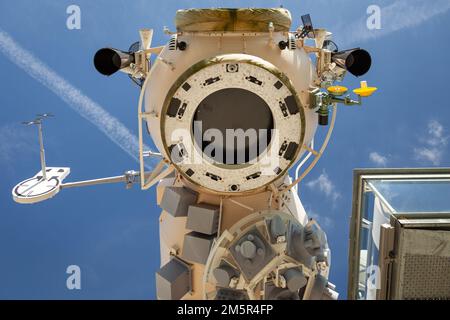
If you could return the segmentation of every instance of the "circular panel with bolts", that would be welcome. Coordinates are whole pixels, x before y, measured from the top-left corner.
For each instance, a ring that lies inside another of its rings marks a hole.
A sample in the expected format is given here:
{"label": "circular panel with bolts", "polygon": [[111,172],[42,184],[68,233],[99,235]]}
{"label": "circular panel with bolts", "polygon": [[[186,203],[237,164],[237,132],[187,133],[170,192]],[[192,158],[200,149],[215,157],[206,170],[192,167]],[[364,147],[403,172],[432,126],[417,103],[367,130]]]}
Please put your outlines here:
{"label": "circular panel with bolts", "polygon": [[295,162],[303,143],[305,132],[305,119],[304,110],[288,78],[274,66],[260,58],[239,54],[230,54],[197,63],[179,78],[167,95],[161,118],[161,132],[164,147],[172,162],[186,179],[215,193],[245,193],[268,185],[284,174]]}

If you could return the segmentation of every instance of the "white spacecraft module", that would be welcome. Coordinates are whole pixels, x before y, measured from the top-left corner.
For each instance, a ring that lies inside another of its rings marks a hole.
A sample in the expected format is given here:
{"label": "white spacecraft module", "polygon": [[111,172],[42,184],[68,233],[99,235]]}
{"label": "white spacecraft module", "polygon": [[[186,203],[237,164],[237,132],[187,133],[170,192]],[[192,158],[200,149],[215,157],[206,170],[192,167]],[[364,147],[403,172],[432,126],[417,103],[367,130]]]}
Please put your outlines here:
{"label": "white spacecraft module", "polygon": [[[143,190],[157,183],[157,203],[161,207],[160,228],[161,268],[156,274],[157,298],[166,299],[337,299],[336,287],[327,280],[331,258],[326,236],[315,220],[309,219],[299,199],[296,186],[319,160],[327,145],[334,125],[337,104],[360,105],[362,97],[370,96],[376,89],[363,81],[360,88],[354,90],[358,100],[345,96],[347,88],[335,85],[348,72],[359,77],[370,69],[371,59],[367,51],[358,48],[339,52],[327,30],[313,28],[309,15],[302,16],[303,25],[291,32],[291,14],[285,9],[199,9],[181,10],[176,13],[176,32],[165,31],[171,38],[164,47],[151,47],[153,30],[140,30],[141,41],[132,45],[128,51],[107,48],[99,50],[94,57],[95,68],[108,77],[120,69],[142,88],[138,106],[140,157],[140,173],[132,171],[123,176],[68,184],[62,186],[77,186],[108,182],[126,181],[128,186],[139,178]],[[320,149],[314,151],[314,136],[318,125],[328,126],[328,132]],[[161,154],[143,150],[143,132],[146,128]],[[159,156],[163,159],[152,172],[145,173],[145,158],[149,156]],[[287,173],[298,163],[294,179]],[[328,125],[330,109],[333,117]],[[152,54],[157,55],[150,64]]]}

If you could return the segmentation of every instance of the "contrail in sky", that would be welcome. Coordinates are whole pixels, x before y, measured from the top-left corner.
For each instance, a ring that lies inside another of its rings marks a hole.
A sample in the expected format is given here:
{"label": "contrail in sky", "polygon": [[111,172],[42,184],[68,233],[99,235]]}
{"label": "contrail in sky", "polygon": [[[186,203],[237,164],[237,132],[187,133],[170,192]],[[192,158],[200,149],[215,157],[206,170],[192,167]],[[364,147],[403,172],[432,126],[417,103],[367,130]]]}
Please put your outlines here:
{"label": "contrail in sky", "polygon": [[380,12],[381,24],[381,29],[377,30],[369,30],[366,25],[368,14],[364,14],[362,18],[355,21],[355,22],[343,25],[336,30],[335,34],[339,35],[340,43],[344,46],[348,44],[361,42],[385,36],[397,31],[419,25],[438,15],[446,13],[450,8],[450,0],[435,0],[431,1],[419,0],[399,0],[381,8]]}
{"label": "contrail in sky", "polygon": [[[22,69],[29,75],[49,89],[70,106],[74,110],[87,120],[97,127],[101,131],[111,140],[134,159],[139,162],[138,156],[139,152],[138,138],[129,131],[120,121],[105,110],[97,103],[84,94],[31,53],[18,44],[11,36],[0,28],[0,50],[9,60]],[[144,151],[150,149],[144,145]]]}

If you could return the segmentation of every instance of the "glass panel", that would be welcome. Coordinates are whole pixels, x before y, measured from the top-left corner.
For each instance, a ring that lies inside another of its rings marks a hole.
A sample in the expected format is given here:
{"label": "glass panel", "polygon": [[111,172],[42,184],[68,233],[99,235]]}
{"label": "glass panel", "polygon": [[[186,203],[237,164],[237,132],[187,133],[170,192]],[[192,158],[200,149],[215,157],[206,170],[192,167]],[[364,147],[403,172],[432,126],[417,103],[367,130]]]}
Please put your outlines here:
{"label": "glass panel", "polygon": [[366,188],[363,198],[361,217],[362,217],[360,232],[360,248],[359,246],[360,257],[359,262],[358,293],[357,297],[361,300],[372,300],[376,299],[376,286],[379,280],[377,278],[379,275],[379,259],[378,261],[379,251],[380,229],[382,224],[389,222],[391,213],[389,209],[371,190]]}
{"label": "glass panel", "polygon": [[[443,225],[446,219],[441,218],[450,216],[450,170],[415,169],[402,170],[390,169],[374,171],[368,168],[365,173],[362,168],[357,174],[361,180],[355,180],[354,192],[361,192],[361,197],[354,206],[359,212],[354,211],[352,219],[359,230],[351,229],[350,273],[351,277],[349,284],[351,289],[350,296],[362,300],[376,299],[377,293],[386,296],[387,266],[384,260],[380,269],[380,252],[387,255],[387,249],[380,248],[380,240],[381,226],[386,223],[390,224],[392,218],[401,218],[407,221],[422,222],[426,228],[434,224]],[[392,226],[397,227],[397,223]]]}
{"label": "glass panel", "polygon": [[370,180],[370,182],[378,191],[396,212],[403,213],[450,212],[450,203],[449,199],[450,193],[450,180],[446,179],[438,180]]}

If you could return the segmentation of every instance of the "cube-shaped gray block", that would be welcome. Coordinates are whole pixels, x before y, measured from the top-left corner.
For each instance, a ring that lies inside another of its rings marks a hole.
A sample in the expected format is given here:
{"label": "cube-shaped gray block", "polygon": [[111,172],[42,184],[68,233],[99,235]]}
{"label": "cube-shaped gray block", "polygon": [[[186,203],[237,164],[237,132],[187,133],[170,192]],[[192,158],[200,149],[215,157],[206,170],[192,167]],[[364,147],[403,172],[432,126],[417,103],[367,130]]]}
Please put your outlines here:
{"label": "cube-shaped gray block", "polygon": [[209,235],[212,235],[216,233],[218,228],[219,212],[219,207],[210,205],[202,204],[197,205],[193,205],[189,206],[188,212],[188,216],[186,224],[186,228],[194,231]]}
{"label": "cube-shaped gray block", "polygon": [[156,273],[156,284],[157,298],[160,300],[177,300],[181,299],[184,295],[190,291],[190,272],[189,267],[185,265],[181,262],[175,258],[173,258],[158,271]]}
{"label": "cube-shaped gray block", "polygon": [[185,235],[182,253],[182,258],[187,260],[190,262],[194,262],[202,264],[205,264],[209,255],[210,250],[213,242],[214,237],[195,232],[191,232]]}
{"label": "cube-shaped gray block", "polygon": [[228,287],[233,277],[235,277],[239,276],[239,271],[238,271],[226,262],[222,262],[218,267],[213,270],[213,275],[216,280],[218,286],[223,287]]}
{"label": "cube-shaped gray block", "polygon": [[197,194],[193,191],[183,187],[175,187],[165,187],[164,191],[160,206],[164,210],[173,216],[178,217],[187,216],[189,206],[196,203],[197,199]]}

